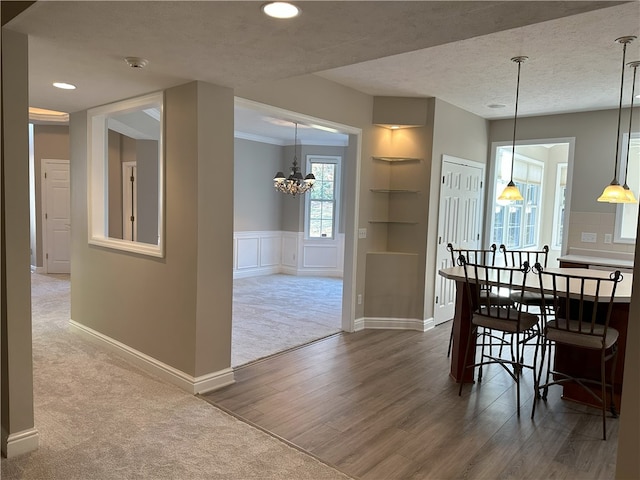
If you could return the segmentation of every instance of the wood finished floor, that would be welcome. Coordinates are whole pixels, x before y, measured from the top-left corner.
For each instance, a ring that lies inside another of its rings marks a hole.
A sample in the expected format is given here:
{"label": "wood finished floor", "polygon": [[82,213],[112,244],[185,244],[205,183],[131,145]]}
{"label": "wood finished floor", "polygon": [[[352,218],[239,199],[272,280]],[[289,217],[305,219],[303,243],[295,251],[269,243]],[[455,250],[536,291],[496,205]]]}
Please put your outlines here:
{"label": "wood finished floor", "polygon": [[350,334],[342,333],[292,351],[237,369],[235,384],[202,397],[208,401],[296,445],[351,476],[365,480],[400,479],[614,479],[617,443],[618,419],[607,418],[608,441],[601,441],[601,419],[599,411],[561,400],[559,387],[550,390],[548,403],[539,402],[535,420],[531,421],[532,379],[528,370],[522,384],[522,417],[516,417],[515,386],[509,376],[497,365],[486,367],[482,383],[465,386],[462,397],[458,397],[458,386],[450,379],[446,352],[450,324],[445,324],[425,333],[408,331],[370,330]]}

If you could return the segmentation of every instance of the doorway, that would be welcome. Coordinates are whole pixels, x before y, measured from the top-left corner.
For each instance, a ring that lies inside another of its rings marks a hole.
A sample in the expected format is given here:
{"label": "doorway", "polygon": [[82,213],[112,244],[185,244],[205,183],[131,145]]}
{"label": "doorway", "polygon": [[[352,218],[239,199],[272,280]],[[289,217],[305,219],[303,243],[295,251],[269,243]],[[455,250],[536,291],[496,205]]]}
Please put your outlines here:
{"label": "doorway", "polygon": [[[267,343],[282,344],[280,337],[289,337],[292,343],[283,350],[300,346],[299,338],[304,343],[344,330],[353,332],[355,321],[354,251],[357,239],[355,226],[357,196],[355,188],[360,148],[360,129],[338,124],[236,97],[235,118],[234,271],[234,290],[232,332],[232,367],[237,367],[274,352]],[[272,178],[278,170],[288,175],[294,158],[304,176],[312,170],[316,176],[317,194],[313,206],[309,201],[316,188],[305,194],[293,196],[276,191]],[[249,335],[241,322],[253,323],[261,318],[265,320],[263,336],[252,326]],[[323,229],[315,236],[314,224],[307,222],[309,209],[321,221]],[[247,350],[244,340],[253,341],[256,346],[254,360],[237,352]],[[285,329],[287,335],[273,335],[282,324],[296,323]],[[343,159],[330,164],[336,171],[327,168],[325,159]],[[328,331],[325,313],[329,311],[333,319]],[[251,195],[247,195],[247,183],[251,178]],[[268,292],[268,285],[274,285],[275,290]],[[319,168],[317,159],[324,159]],[[323,322],[314,321],[323,316]]]}
{"label": "doorway", "polygon": [[[515,149],[513,172],[511,172],[512,147],[511,143],[493,143],[492,148],[492,180],[488,200],[489,210],[486,235],[488,244],[504,245],[510,249],[522,249],[539,250],[545,245],[549,246],[548,266],[557,265],[557,258],[566,250],[568,217],[573,160],[574,138],[561,138],[518,142]],[[525,200],[507,203],[499,201],[497,197],[513,174],[514,181]]]}

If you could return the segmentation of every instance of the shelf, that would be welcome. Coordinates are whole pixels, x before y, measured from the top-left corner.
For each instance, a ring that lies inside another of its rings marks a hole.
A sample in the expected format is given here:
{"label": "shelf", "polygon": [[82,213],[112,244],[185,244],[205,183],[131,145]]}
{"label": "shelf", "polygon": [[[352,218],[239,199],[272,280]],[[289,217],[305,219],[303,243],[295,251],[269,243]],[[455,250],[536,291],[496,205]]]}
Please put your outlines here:
{"label": "shelf", "polygon": [[370,220],[369,223],[374,224],[398,224],[415,225],[419,223],[417,222],[403,221],[395,221],[375,220]]}
{"label": "shelf", "polygon": [[417,193],[421,192],[419,190],[399,189],[379,189],[371,188],[370,191],[376,193]]}
{"label": "shelf", "polygon": [[388,162],[418,162],[422,160],[421,158],[403,157],[398,157],[378,156],[371,157],[375,160],[383,161]]}

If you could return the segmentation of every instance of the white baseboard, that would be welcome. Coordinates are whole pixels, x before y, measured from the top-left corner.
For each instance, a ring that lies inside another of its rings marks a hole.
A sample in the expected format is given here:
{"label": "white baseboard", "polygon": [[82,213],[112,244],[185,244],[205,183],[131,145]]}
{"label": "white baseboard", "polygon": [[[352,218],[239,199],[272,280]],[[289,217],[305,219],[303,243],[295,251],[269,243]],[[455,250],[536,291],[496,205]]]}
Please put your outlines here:
{"label": "white baseboard", "polygon": [[331,277],[332,278],[343,278],[343,271],[338,269],[332,269],[320,268],[316,269],[310,268],[300,268],[282,265],[280,269],[280,273],[297,276]]}
{"label": "white baseboard", "polygon": [[43,267],[39,267],[32,265],[31,266],[31,271],[32,273],[41,274],[46,274],[45,268]]}
{"label": "white baseboard", "polygon": [[[3,441],[2,445],[2,452],[6,458],[10,458],[37,450],[39,445],[39,433],[34,427],[17,433],[7,434],[3,427],[2,432],[2,437]],[[6,444],[4,441],[6,437]]]}
{"label": "white baseboard", "polygon": [[192,376],[143,353],[86,326],[70,319],[70,327],[88,340],[95,342],[124,357],[133,364],[142,369],[157,376],[170,383],[175,385],[192,394],[206,393],[234,383],[235,382],[233,369],[229,368],[197,377]]}
{"label": "white baseboard", "polygon": [[253,277],[271,275],[276,274],[281,272],[279,266],[271,266],[269,267],[262,267],[242,269],[238,269],[234,270],[233,274],[233,278],[236,279]]}
{"label": "white baseboard", "polygon": [[426,331],[431,329],[435,326],[433,318],[421,320],[421,319],[400,318],[378,317],[364,317],[356,320],[354,328],[355,331],[366,329],[383,329],[406,330]]}

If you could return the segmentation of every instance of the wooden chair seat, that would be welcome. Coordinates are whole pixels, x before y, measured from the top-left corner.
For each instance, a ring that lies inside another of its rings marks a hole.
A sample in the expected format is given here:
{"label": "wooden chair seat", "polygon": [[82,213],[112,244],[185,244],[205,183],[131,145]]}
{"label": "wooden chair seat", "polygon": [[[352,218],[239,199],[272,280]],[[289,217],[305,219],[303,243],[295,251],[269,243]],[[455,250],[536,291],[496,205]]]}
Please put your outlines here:
{"label": "wooden chair seat", "polygon": [[525,312],[518,312],[518,310],[509,307],[509,309],[497,306],[490,306],[488,312],[486,307],[480,308],[472,317],[472,323],[476,325],[491,329],[509,333],[514,333],[526,331],[531,329],[539,322],[539,316]]}
{"label": "wooden chair seat", "polygon": [[605,334],[605,326],[597,323],[593,327],[593,332],[589,333],[591,328],[591,323],[573,320],[569,320],[569,325],[567,329],[566,319],[556,319],[548,322],[545,329],[545,334],[547,339],[553,341],[577,347],[600,350],[603,346],[604,339],[604,349],[609,349],[617,342],[619,335],[619,331],[612,327],[608,327]]}

